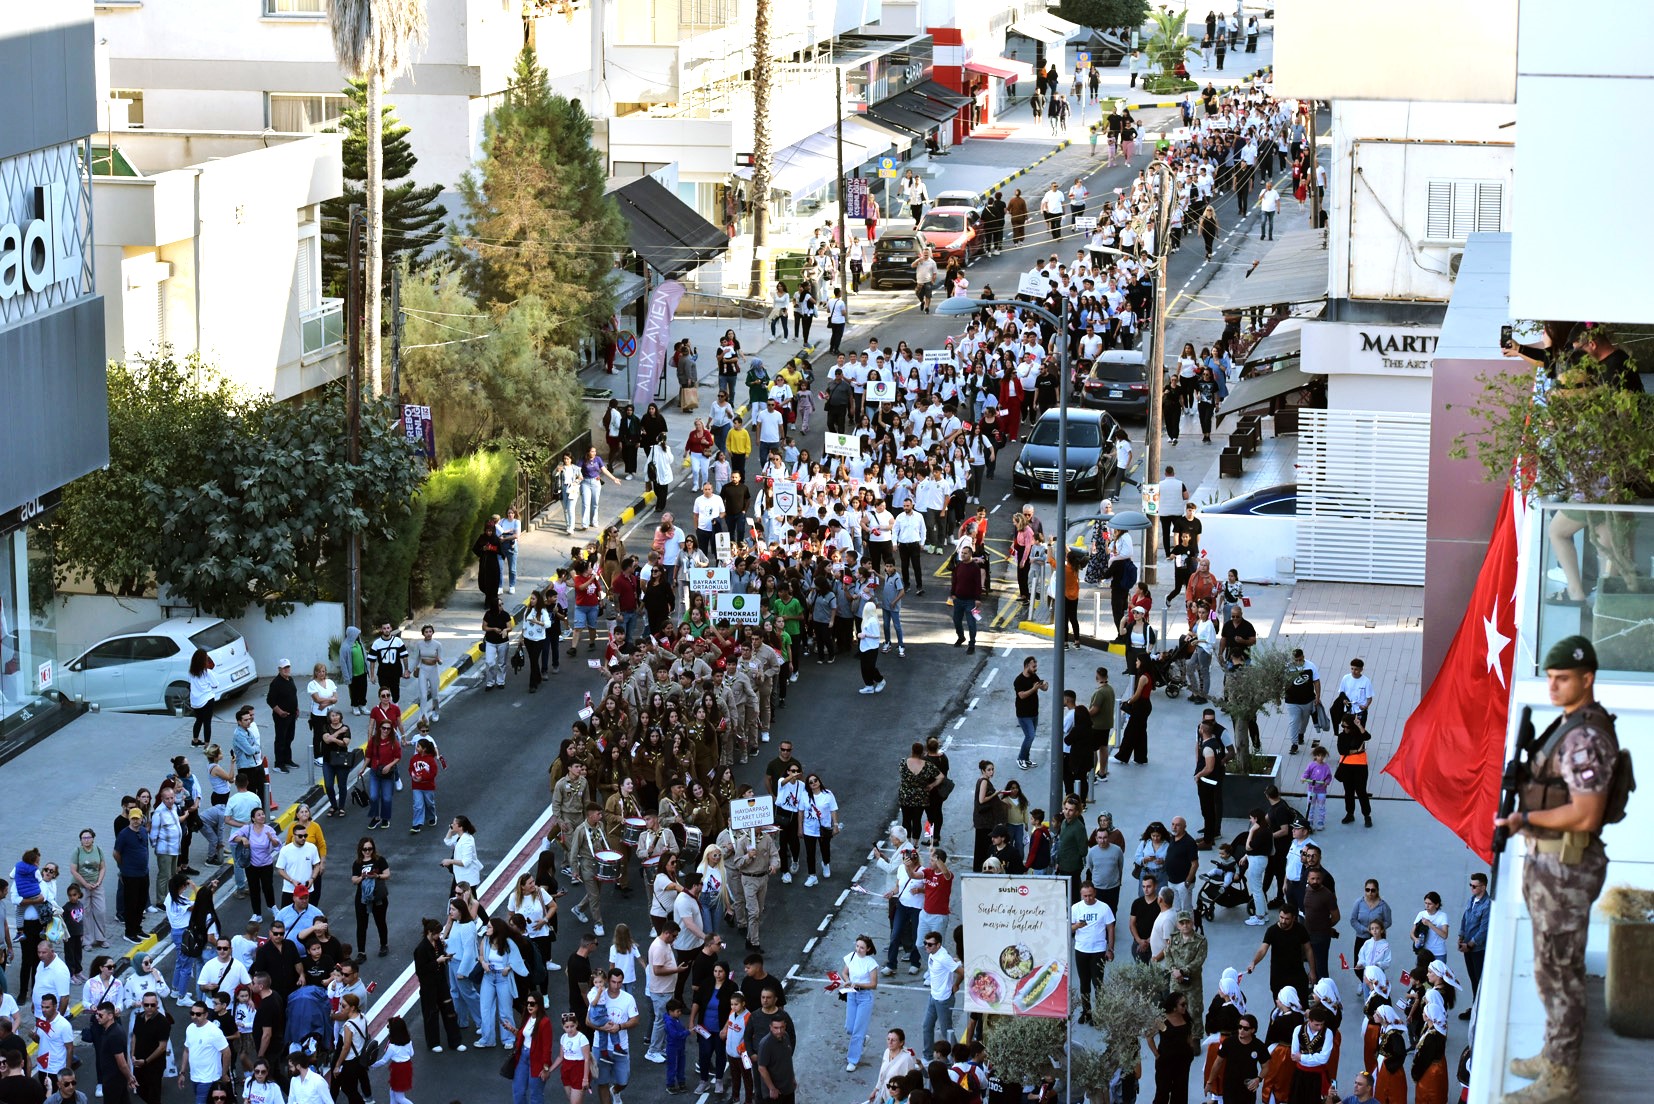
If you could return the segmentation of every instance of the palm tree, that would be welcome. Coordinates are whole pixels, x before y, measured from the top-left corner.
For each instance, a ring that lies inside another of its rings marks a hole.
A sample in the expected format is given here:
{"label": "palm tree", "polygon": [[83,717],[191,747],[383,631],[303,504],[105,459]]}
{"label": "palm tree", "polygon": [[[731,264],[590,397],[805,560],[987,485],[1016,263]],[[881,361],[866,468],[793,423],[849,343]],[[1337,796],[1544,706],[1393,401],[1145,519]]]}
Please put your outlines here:
{"label": "palm tree", "polygon": [[770,135],[770,86],[773,70],[771,53],[770,0],[757,0],[754,18],[754,63],[753,67],[754,123],[754,163],[751,200],[754,212],[754,239],[749,294],[753,299],[763,298],[767,293],[764,281],[764,252],[767,248],[769,196],[772,153]]}
{"label": "palm tree", "polygon": [[1149,13],[1153,28],[1146,46],[1147,55],[1159,68],[1162,76],[1171,75],[1197,44],[1185,31],[1186,12],[1176,14],[1163,10]]}
{"label": "palm tree", "polygon": [[[384,86],[400,75],[407,66],[412,48],[425,42],[428,28],[425,0],[329,0],[329,19],[336,58],[348,77],[367,81],[366,119],[380,119]],[[367,204],[367,251],[364,293],[364,361],[370,368],[371,395],[376,398],[383,392],[380,351],[381,329],[381,283],[383,268],[383,162],[382,127],[367,126],[366,192]]]}

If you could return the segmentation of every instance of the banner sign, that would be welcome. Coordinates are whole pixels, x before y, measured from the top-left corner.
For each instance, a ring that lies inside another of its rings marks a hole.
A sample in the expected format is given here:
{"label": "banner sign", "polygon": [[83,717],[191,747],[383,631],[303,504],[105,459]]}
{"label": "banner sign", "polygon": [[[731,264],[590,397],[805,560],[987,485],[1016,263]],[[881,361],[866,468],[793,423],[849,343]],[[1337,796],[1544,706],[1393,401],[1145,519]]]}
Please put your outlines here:
{"label": "banner sign", "polygon": [[689,590],[694,593],[716,594],[728,593],[732,588],[730,567],[709,567],[707,568],[693,568],[687,572]]}
{"label": "banner sign", "polygon": [[652,399],[658,382],[663,372],[670,344],[670,322],[685,292],[684,286],[676,280],[665,280],[656,287],[650,299],[645,325],[639,344],[639,366],[632,400],[637,410],[644,410]]}
{"label": "banner sign", "polygon": [[965,951],[964,974],[965,1012],[1066,1019],[1069,1011],[1069,977],[1070,941],[1068,880],[1064,877],[984,875],[962,874],[962,918]]}
{"label": "banner sign", "polygon": [[864,219],[877,216],[878,212],[870,197],[869,182],[865,179],[856,177],[845,181],[845,196],[846,202],[845,215],[846,219]]}
{"label": "banner sign", "polygon": [[853,459],[859,456],[861,451],[859,437],[854,434],[848,434],[826,433],[825,450],[827,455]]}
{"label": "banner sign", "polygon": [[922,362],[926,364],[947,365],[953,364],[955,360],[955,352],[949,347],[926,349],[922,350]]}
{"label": "banner sign", "polygon": [[712,618],[714,622],[725,621],[735,625],[759,625],[762,613],[762,601],[759,595],[743,594],[717,593],[713,595],[713,605]]}
{"label": "banner sign", "polygon": [[798,483],[791,481],[778,481],[771,485],[771,500],[773,509],[783,516],[798,516],[802,510],[803,497]]}
{"label": "banner sign", "polygon": [[431,463],[435,463],[434,426],[430,406],[405,404],[401,408],[401,413],[404,435],[410,446],[417,450]]}
{"label": "banner sign", "polygon": [[1034,297],[1043,297],[1050,289],[1050,278],[1037,270],[1022,273],[1016,294]]}
{"label": "banner sign", "polygon": [[894,380],[880,380],[878,381],[868,381],[865,386],[865,397],[867,402],[882,403],[894,402],[896,398],[896,385]]}
{"label": "banner sign", "polygon": [[716,559],[719,564],[727,566],[733,563],[733,553],[730,533],[721,530],[714,535],[716,554]]}

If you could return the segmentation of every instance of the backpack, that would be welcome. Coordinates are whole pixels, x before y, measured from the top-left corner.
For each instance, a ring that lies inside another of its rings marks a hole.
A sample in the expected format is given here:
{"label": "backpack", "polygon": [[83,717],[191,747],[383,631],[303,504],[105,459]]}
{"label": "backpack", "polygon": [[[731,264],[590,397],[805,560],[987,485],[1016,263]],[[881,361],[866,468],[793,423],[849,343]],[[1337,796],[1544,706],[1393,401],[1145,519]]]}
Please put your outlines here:
{"label": "backpack", "polygon": [[202,925],[190,923],[181,934],[179,948],[182,955],[189,958],[198,958],[203,954],[206,944],[207,935]]}
{"label": "backpack", "polygon": [[1052,860],[1052,841],[1050,832],[1036,829],[1033,838],[1034,845],[1028,865],[1031,870],[1045,870],[1050,867]]}

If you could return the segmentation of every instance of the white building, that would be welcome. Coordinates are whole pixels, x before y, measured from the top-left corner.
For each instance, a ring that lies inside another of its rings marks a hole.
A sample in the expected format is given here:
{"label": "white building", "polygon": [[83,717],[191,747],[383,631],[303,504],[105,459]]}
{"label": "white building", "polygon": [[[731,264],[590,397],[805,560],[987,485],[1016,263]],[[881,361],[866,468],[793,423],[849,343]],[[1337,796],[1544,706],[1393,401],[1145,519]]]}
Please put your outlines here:
{"label": "white building", "polygon": [[103,295],[108,357],[118,360],[168,342],[179,356],[198,351],[240,387],[284,399],[307,392],[339,376],[344,367],[342,301],[321,296],[320,203],[342,194],[341,139],[337,136],[144,130],[95,135],[93,197],[97,290]]}

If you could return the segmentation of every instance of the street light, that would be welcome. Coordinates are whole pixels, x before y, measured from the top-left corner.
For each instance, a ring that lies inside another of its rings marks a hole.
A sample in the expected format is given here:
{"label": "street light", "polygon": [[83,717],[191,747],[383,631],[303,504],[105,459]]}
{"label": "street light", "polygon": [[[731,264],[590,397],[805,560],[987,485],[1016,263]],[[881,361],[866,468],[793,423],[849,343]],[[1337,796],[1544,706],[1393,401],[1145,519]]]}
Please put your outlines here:
{"label": "street light", "polygon": [[1059,353],[1057,521],[1055,525],[1062,556],[1056,568],[1061,574],[1054,584],[1054,648],[1052,708],[1052,743],[1049,767],[1052,798],[1048,808],[1053,814],[1059,811],[1063,795],[1062,754],[1065,632],[1066,628],[1067,492],[1070,473],[1067,465],[1069,376],[1066,296],[1061,301],[1061,314],[1056,314],[1036,304],[1018,300],[976,299],[949,297],[935,308],[938,314],[953,316],[971,315],[986,307],[1005,306],[1023,310],[1050,323],[1057,330]]}

